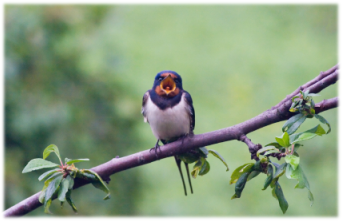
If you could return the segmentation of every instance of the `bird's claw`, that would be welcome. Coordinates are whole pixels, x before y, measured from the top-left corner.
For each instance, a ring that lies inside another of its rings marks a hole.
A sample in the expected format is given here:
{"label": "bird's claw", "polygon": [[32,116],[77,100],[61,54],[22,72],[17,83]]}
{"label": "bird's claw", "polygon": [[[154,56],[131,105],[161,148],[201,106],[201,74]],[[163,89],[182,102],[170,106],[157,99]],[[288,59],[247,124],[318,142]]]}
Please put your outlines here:
{"label": "bird's claw", "polygon": [[155,151],[155,155],[158,160],[159,158],[157,152],[158,148],[160,151],[160,147],[157,143],[155,146],[156,147],[151,148],[150,151],[150,152],[154,150]]}

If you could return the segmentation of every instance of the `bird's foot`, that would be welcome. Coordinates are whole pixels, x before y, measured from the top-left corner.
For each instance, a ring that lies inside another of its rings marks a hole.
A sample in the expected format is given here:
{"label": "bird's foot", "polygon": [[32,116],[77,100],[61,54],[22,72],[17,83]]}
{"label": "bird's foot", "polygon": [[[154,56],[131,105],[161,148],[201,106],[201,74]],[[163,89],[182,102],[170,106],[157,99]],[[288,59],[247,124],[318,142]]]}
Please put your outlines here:
{"label": "bird's foot", "polygon": [[160,152],[160,147],[158,143],[160,141],[158,140],[156,144],[153,148],[150,149],[150,152],[154,150],[155,151],[155,155],[158,160],[159,158],[157,152],[158,148]]}

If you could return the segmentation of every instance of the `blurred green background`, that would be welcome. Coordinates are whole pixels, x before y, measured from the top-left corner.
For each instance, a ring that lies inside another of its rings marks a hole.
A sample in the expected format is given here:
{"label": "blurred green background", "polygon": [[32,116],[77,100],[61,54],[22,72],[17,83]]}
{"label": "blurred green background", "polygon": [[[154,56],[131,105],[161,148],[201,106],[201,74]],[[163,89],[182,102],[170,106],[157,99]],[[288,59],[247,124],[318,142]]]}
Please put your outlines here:
{"label": "blurred green background", "polygon": [[[90,158],[89,162],[78,163],[78,168],[90,168],[110,160],[116,156],[124,156],[151,148],[156,140],[140,113],[141,103],[144,92],[151,88],[156,74],[167,69],[176,71],[183,77],[183,87],[191,93],[196,111],[196,124],[195,133],[199,134],[231,126],[249,119],[274,106],[288,94],[326,70],[337,64],[337,5],[97,5],[5,5],[5,209],[41,190],[43,183],[37,180],[42,171],[26,174],[20,173],[30,159],[41,157],[43,149],[51,143],[58,145],[63,158]],[[306,189],[294,189],[296,181],[281,177],[280,182],[289,205],[286,215],[282,215],[277,200],[272,197],[270,189],[261,191],[266,176],[260,176],[248,182],[240,199],[231,200],[235,185],[229,185],[230,175],[236,167],[252,161],[246,145],[236,140],[207,147],[216,150],[228,161],[230,171],[226,173],[223,164],[211,155],[208,159],[212,169],[207,175],[193,179],[194,194],[185,197],[177,168],[173,158],[168,158],[112,175],[109,187],[113,197],[108,201],[103,201],[104,193],[88,185],[74,191],[72,196],[79,211],[78,216],[94,215],[99,216],[331,216],[337,216],[337,109],[322,114],[331,124],[333,133],[306,142],[299,152],[302,166],[310,183],[315,199],[315,204],[311,208]],[[252,142],[264,144],[274,141],[274,137],[282,134],[282,121],[249,134]],[[61,208],[55,200],[50,209],[56,215],[75,216],[68,204]],[[321,92],[316,102],[337,96],[337,86],[333,85]],[[46,216],[41,206],[26,216]],[[316,125],[317,121],[312,120],[299,129],[304,130]],[[58,160],[51,155],[50,160]]]}

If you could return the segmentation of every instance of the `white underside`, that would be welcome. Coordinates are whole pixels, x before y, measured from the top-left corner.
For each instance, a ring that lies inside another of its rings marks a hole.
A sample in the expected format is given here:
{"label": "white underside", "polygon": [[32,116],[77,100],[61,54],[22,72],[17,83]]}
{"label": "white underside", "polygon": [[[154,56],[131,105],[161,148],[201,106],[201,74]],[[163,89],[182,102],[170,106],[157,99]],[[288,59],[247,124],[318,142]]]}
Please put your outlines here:
{"label": "white underside", "polygon": [[189,110],[186,103],[184,99],[184,95],[183,95],[180,103],[171,108],[168,108],[164,110],[160,110],[151,100],[149,97],[144,108],[145,116],[145,122],[148,121],[151,127],[154,136],[158,139],[168,140],[190,133],[190,121]]}

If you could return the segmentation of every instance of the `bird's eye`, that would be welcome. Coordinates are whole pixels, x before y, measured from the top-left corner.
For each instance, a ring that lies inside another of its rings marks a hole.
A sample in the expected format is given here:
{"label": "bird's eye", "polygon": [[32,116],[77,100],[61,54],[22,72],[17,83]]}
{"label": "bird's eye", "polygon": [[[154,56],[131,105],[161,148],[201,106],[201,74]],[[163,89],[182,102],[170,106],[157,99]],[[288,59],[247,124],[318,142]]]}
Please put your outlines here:
{"label": "bird's eye", "polygon": [[161,81],[163,80],[163,77],[159,77],[158,80]]}

